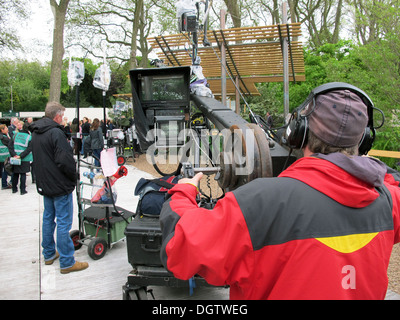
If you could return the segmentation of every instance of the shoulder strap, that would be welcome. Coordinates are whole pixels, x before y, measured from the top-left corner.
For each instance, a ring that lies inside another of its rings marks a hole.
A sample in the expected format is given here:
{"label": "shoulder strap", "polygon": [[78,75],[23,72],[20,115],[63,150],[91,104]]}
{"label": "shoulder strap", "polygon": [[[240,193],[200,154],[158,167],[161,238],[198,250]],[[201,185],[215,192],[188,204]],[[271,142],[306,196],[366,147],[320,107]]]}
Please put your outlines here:
{"label": "shoulder strap", "polygon": [[170,189],[176,185],[174,184],[172,184],[166,181],[159,178],[157,179],[149,180],[152,182],[160,186],[165,188]]}

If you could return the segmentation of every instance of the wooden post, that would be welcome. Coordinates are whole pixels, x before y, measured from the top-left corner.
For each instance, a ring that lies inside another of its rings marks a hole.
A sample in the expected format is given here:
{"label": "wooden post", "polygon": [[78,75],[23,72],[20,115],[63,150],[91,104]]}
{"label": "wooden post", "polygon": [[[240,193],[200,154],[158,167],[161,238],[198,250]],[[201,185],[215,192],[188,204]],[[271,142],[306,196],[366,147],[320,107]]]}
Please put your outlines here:
{"label": "wooden post", "polygon": [[238,88],[234,91],[237,93],[235,95],[235,112],[240,115],[240,93],[238,89],[240,89],[239,78],[240,77],[236,76],[236,88]]}
{"label": "wooden post", "polygon": [[[221,101],[224,106],[226,106],[226,55],[226,50],[223,42],[222,40],[221,51],[221,59],[222,63],[221,68]],[[226,11],[223,9],[221,9],[220,16],[221,16],[220,21],[220,26],[222,30],[225,29],[225,21]]]}

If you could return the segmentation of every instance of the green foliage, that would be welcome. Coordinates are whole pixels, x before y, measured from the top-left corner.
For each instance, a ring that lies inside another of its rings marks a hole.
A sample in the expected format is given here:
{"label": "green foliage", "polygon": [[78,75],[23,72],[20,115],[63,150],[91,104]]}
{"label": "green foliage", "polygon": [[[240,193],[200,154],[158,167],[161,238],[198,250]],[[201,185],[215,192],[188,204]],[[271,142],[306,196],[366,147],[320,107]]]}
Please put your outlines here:
{"label": "green foliage", "polygon": [[[306,82],[290,83],[290,111],[300,105],[306,98],[313,88],[328,82],[346,82],[354,85],[365,91],[377,107],[384,111],[385,117],[385,124],[383,128],[377,130],[377,135],[373,149],[398,151],[400,144],[400,122],[395,111],[400,107],[400,55],[400,40],[388,33],[385,38],[375,42],[371,42],[364,46],[356,45],[350,41],[340,41],[335,44],[326,44],[314,50],[304,49],[305,68]],[[283,83],[265,83],[256,85],[262,96],[248,99],[248,103],[254,112],[264,117],[268,110],[273,116],[276,125],[283,124]],[[399,159],[382,158],[388,165],[394,167]],[[374,112],[375,126],[381,122],[380,113]]]}
{"label": "green foliage", "polygon": [[[43,111],[48,100],[49,85],[50,77],[50,65],[37,62],[31,62],[20,60],[13,61],[5,60],[0,62],[0,112],[8,112],[11,108],[11,87],[12,85],[13,107],[13,111]],[[72,60],[80,60],[84,62],[85,68],[85,77],[79,88],[81,107],[103,107],[103,92],[93,86],[93,79],[95,72],[101,63],[95,64],[91,59],[79,59],[75,58]],[[111,61],[110,66],[112,73],[111,83],[106,98],[106,107],[111,107],[115,100],[113,94],[130,92],[130,82],[128,76],[128,64],[120,65]],[[71,88],[68,84],[68,75],[69,59],[65,59],[63,63],[61,93],[61,103],[67,107],[76,107],[76,88]]]}
{"label": "green foliage", "polygon": [[[350,83],[365,91],[377,107],[383,110],[386,119],[385,126],[378,131],[374,149],[398,151],[400,143],[400,133],[398,117],[396,111],[400,104],[400,39],[397,25],[391,29],[388,28],[383,37],[363,45],[356,44],[350,41],[341,40],[334,44],[328,43],[316,49],[304,48],[305,72],[306,82],[290,83],[290,111],[300,105],[305,99],[313,88],[328,82],[339,81]],[[11,108],[11,87],[12,85],[14,111],[40,111],[44,109],[48,96],[50,73],[50,65],[20,60],[13,61],[3,60],[0,64],[0,111],[6,112]],[[283,124],[283,83],[259,83],[257,87],[262,96],[248,98],[247,101],[253,111],[264,118],[267,110],[273,115],[275,127]],[[93,87],[93,77],[100,63],[96,64],[89,59],[84,59],[85,67],[85,78],[80,87],[80,107],[103,107],[102,91]],[[129,77],[129,64],[120,64],[113,61],[109,61],[112,72],[112,78],[106,101],[108,107],[115,103],[114,94],[131,92]],[[69,88],[67,76],[69,59],[65,59],[63,66],[62,74],[61,101],[66,107],[76,107],[76,88]],[[391,166],[395,165],[397,159],[381,159]],[[243,111],[243,117],[248,118],[247,106]],[[375,123],[379,123],[377,115],[375,113]]]}
{"label": "green foliage", "polygon": [[11,94],[12,92],[13,111],[39,111],[44,110],[44,106],[47,100],[49,83],[49,69],[48,65],[43,65],[38,62],[16,61],[0,61],[0,111],[5,112],[9,111],[11,108]]}

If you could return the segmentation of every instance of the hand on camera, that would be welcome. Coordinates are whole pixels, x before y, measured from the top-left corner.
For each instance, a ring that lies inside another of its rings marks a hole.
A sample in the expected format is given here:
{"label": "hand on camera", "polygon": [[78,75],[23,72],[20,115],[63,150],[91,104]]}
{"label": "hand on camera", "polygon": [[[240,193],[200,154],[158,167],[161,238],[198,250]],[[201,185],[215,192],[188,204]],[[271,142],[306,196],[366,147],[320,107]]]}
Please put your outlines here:
{"label": "hand on camera", "polygon": [[203,177],[203,173],[202,172],[198,172],[193,178],[184,178],[179,180],[178,183],[179,184],[190,184],[198,188],[199,183],[202,177]]}

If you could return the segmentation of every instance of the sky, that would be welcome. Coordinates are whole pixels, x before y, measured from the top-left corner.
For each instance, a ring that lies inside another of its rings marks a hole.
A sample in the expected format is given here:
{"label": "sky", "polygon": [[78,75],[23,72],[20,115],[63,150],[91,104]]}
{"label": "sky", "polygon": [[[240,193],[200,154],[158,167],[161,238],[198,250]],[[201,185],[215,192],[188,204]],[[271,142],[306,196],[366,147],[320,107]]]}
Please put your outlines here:
{"label": "sky", "polygon": [[52,42],[53,32],[54,20],[50,5],[48,0],[35,0],[30,3],[31,14],[26,21],[21,22],[19,21],[15,21],[16,27],[22,46],[26,48],[24,53],[18,53],[14,54],[14,57],[21,58],[31,61],[38,60],[42,62],[51,61],[52,50],[51,46]]}

